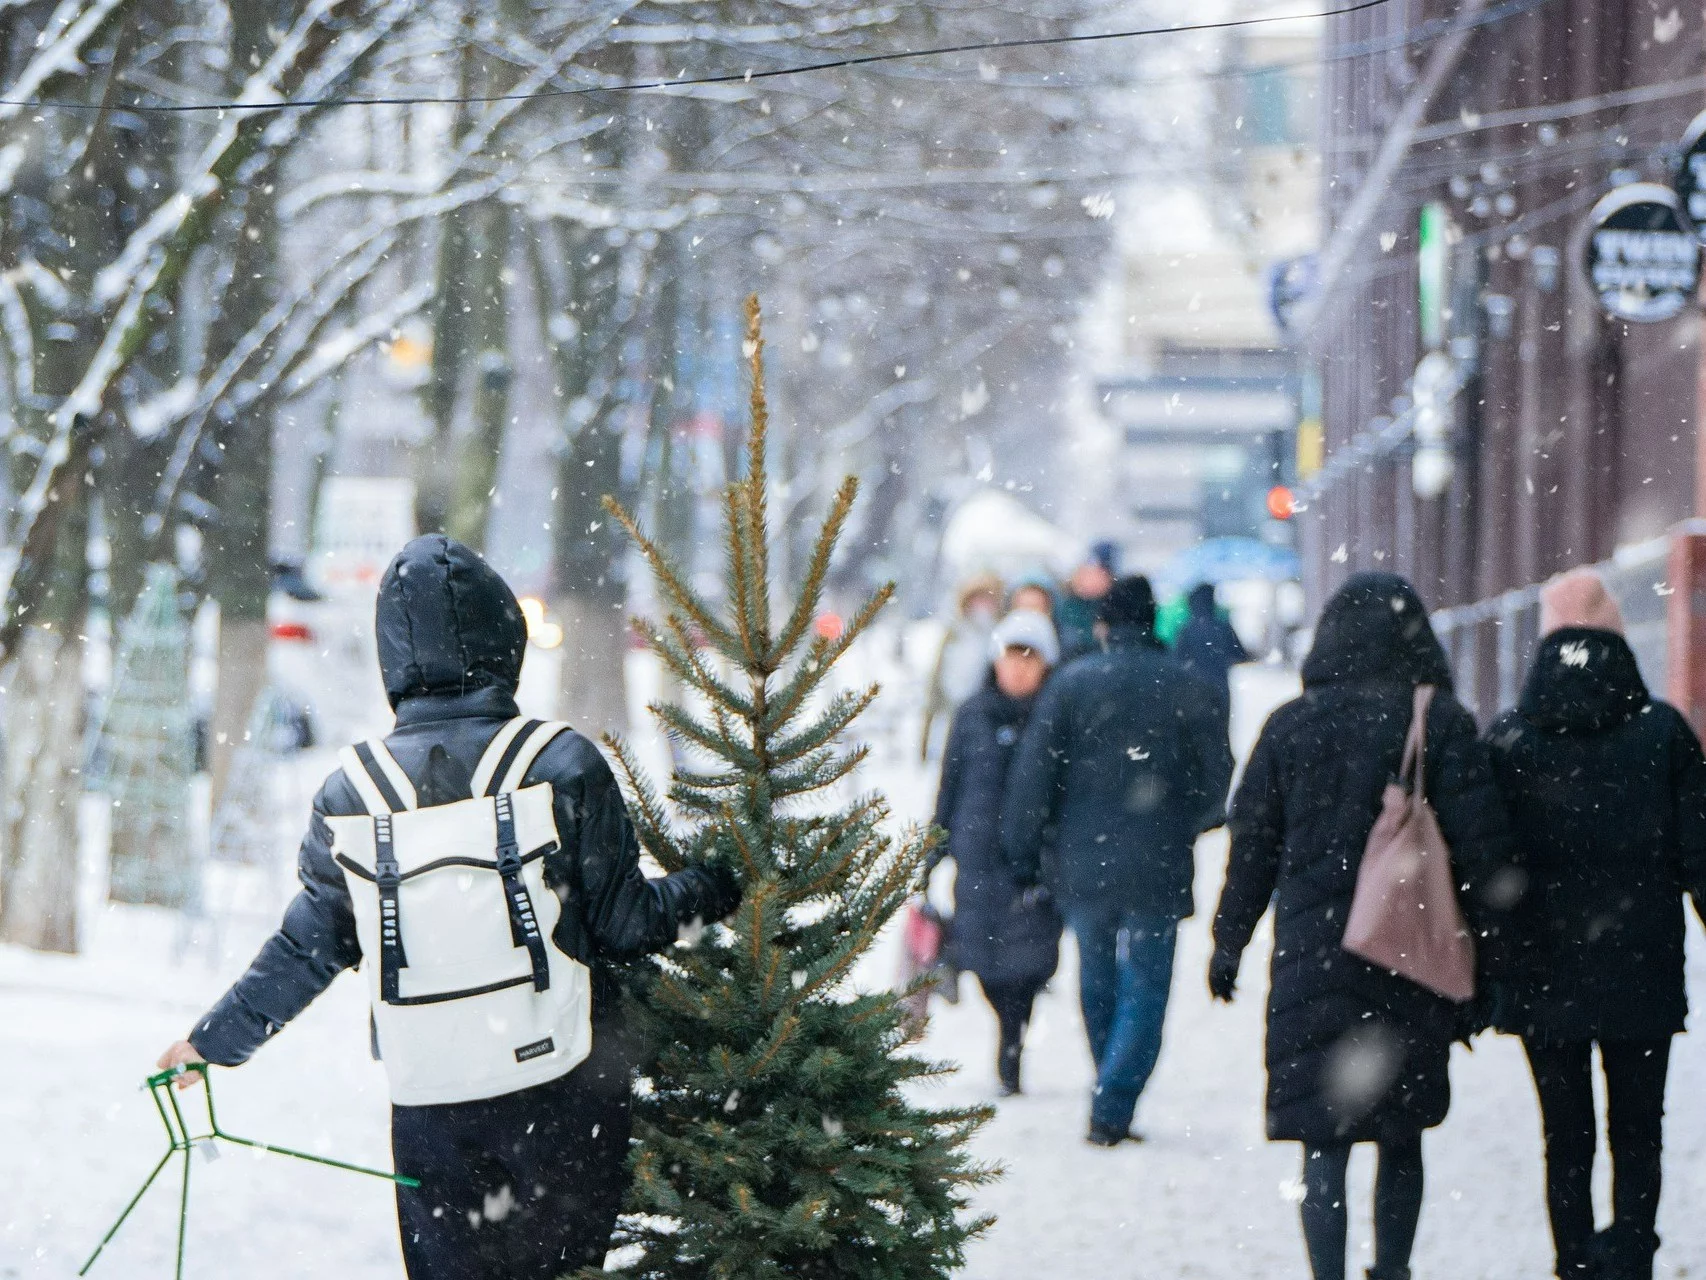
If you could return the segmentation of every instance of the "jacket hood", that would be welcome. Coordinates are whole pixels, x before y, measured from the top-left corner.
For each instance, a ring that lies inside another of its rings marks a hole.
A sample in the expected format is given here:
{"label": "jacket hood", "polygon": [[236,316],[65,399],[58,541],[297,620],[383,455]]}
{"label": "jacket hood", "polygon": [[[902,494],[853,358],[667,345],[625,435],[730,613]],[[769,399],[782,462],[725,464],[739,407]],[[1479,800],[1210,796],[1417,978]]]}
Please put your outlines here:
{"label": "jacket hood", "polygon": [[1351,681],[1383,680],[1452,689],[1451,671],[1419,595],[1405,578],[1389,573],[1358,573],[1349,578],[1327,603],[1317,624],[1314,642],[1301,672],[1305,686]]}
{"label": "jacket hood", "polygon": [[493,686],[513,694],[518,685],[527,636],[525,621],[511,589],[476,551],[441,535],[427,535],[411,540],[388,566],[379,587],[376,609],[376,648],[387,695],[393,708],[408,698],[464,693]]}
{"label": "jacket hood", "polygon": [[1648,691],[1633,654],[1623,637],[1609,630],[1581,627],[1564,627],[1545,637],[1532,665],[1517,707],[1523,718],[1541,730],[1551,732],[1599,732],[1626,722],[1651,703]]}
{"label": "jacket hood", "polygon": [[1217,607],[1215,587],[1209,583],[1200,583],[1190,589],[1187,598],[1187,605],[1190,616],[1194,618],[1212,618],[1217,616]]}

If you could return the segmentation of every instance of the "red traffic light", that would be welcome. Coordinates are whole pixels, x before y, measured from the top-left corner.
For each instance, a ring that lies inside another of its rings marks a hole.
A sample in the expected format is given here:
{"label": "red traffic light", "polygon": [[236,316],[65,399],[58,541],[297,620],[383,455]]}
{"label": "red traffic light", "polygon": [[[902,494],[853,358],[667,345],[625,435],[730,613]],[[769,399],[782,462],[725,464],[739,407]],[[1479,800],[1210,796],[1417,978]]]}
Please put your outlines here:
{"label": "red traffic light", "polygon": [[1269,489],[1266,498],[1266,508],[1269,515],[1276,520],[1289,520],[1295,512],[1295,496],[1288,486],[1276,485]]}

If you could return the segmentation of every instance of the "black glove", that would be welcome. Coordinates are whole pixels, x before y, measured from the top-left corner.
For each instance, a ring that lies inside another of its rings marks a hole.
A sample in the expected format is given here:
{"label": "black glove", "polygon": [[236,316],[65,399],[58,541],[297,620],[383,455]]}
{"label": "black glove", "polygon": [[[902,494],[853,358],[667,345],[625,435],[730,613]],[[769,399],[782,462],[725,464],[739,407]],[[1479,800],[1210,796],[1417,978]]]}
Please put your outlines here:
{"label": "black glove", "polygon": [[1045,908],[1053,903],[1053,896],[1047,885],[1035,884],[1024,889],[1019,899],[1019,906],[1026,910],[1035,910]]}
{"label": "black glove", "polygon": [[1235,997],[1237,976],[1241,958],[1239,954],[1217,948],[1211,959],[1208,975],[1208,985],[1213,999],[1230,1004]]}
{"label": "black glove", "polygon": [[739,907],[743,898],[742,886],[734,873],[723,861],[709,861],[694,869],[699,872],[699,891],[695,895],[694,913],[707,923],[723,920]]}
{"label": "black glove", "polygon": [[1474,1037],[1487,1030],[1494,1024],[1496,1000],[1493,992],[1483,986],[1472,999],[1457,1006],[1455,1013],[1454,1039],[1472,1049],[1471,1041]]}

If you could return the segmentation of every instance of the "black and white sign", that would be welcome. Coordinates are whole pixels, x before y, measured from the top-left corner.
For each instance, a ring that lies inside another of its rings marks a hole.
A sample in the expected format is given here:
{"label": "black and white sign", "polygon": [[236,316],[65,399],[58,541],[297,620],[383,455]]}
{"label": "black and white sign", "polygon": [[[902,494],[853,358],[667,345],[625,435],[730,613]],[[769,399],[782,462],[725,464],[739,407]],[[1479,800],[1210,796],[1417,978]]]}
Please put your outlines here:
{"label": "black and white sign", "polygon": [[1588,278],[1608,315],[1629,321],[1644,322],[1667,320],[1679,314],[1693,299],[1699,280],[1700,244],[1682,215],[1678,195],[1663,185],[1638,182],[1616,188],[1600,200],[1591,213],[1585,265]]}
{"label": "black and white sign", "polygon": [[1702,112],[1691,123],[1683,137],[1680,156],[1674,178],[1674,186],[1683,212],[1694,228],[1696,236],[1706,243],[1706,112]]}

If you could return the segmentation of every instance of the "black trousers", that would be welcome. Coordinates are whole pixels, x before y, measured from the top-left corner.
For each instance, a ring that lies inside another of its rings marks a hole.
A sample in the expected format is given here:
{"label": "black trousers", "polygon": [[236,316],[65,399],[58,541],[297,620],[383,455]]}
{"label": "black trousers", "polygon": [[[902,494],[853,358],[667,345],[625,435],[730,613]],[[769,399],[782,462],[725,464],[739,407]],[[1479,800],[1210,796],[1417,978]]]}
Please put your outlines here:
{"label": "black trousers", "polygon": [[[1370,1280],[1407,1280],[1409,1261],[1418,1227],[1425,1182],[1420,1134],[1411,1139],[1379,1143],[1374,1208],[1375,1266]],[[1345,1280],[1348,1220],[1347,1175],[1351,1143],[1305,1148],[1303,1176],[1305,1195],[1300,1211],[1313,1280]]]}
{"label": "black trousers", "polygon": [[[1608,1136],[1613,1172],[1613,1224],[1609,1244],[1621,1273],[1649,1275],[1658,1243],[1655,1225],[1661,1186],[1662,1129],[1664,1097],[1671,1043],[1669,1039],[1599,1041],[1608,1105]],[[1578,1041],[1550,1044],[1524,1040],[1541,1107],[1547,1166],[1547,1197],[1560,1277],[1586,1276],[1595,1266],[1595,1239],[1591,1187],[1597,1125],[1591,1074],[1593,1041]]]}
{"label": "black trousers", "polygon": [[1046,983],[1028,981],[1005,983],[986,980],[980,974],[979,981],[987,1001],[996,1015],[998,1023],[997,1073],[1003,1085],[1015,1091],[1019,1088],[1021,1060],[1025,1035],[1036,997]]}
{"label": "black trousers", "polygon": [[553,1280],[582,1266],[601,1267],[627,1186],[630,1080],[626,1065],[589,1060],[561,1079],[493,1099],[445,1105],[392,1108],[392,1145],[396,1171],[421,1179],[420,1189],[398,1187],[396,1195],[405,1269],[410,1280]]}

